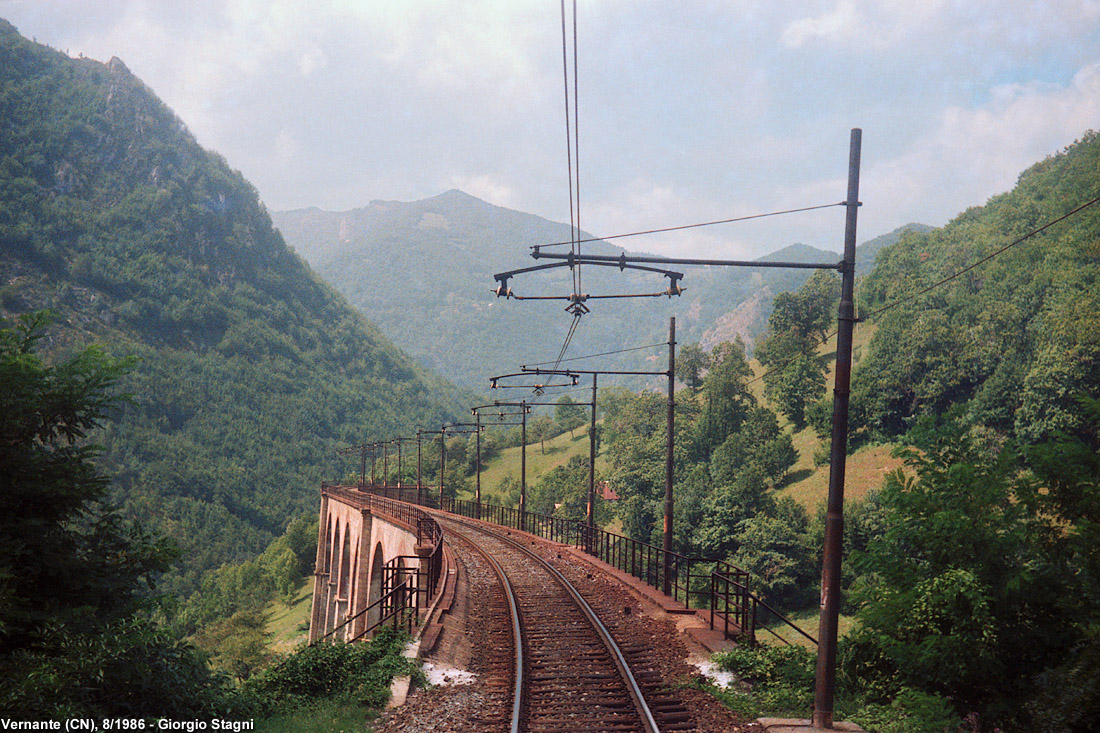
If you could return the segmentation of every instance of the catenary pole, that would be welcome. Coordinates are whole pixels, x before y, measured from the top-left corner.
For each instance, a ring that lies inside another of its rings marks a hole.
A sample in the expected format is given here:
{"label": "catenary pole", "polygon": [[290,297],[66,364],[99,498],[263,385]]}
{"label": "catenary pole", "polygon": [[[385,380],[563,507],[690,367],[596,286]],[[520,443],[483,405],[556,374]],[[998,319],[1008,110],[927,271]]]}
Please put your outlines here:
{"label": "catenary pole", "polygon": [[596,412],[597,384],[598,374],[592,374],[592,405],[589,436],[589,454],[590,462],[588,488],[588,499],[586,515],[586,524],[589,538],[591,536],[594,525],[595,497],[595,486],[594,477],[596,450]]}
{"label": "catenary pole", "polygon": [[526,531],[526,454],[527,439],[526,435],[527,413],[526,405],[524,400],[521,421],[521,481],[519,506],[520,518],[520,531]]}
{"label": "catenary pole", "polygon": [[675,406],[674,390],[675,374],[675,317],[671,317],[669,325],[668,390],[667,400],[665,482],[663,542],[663,592],[666,596],[671,594],[673,511],[674,504],[673,489]]}
{"label": "catenary pole", "polygon": [[841,570],[843,535],[843,509],[846,453],[847,449],[849,400],[854,324],[854,292],[856,229],[858,208],[861,147],[861,129],[851,130],[844,252],[841,268],[841,295],[839,307],[829,488],[827,506],[822,576],[813,725],[820,728],[832,728],[835,691],[838,624],[841,589]]}
{"label": "catenary pole", "polygon": [[476,445],[475,471],[476,473],[476,518],[481,519],[481,441],[480,436],[481,432],[480,417],[480,411],[474,410],[476,427],[475,433]]}

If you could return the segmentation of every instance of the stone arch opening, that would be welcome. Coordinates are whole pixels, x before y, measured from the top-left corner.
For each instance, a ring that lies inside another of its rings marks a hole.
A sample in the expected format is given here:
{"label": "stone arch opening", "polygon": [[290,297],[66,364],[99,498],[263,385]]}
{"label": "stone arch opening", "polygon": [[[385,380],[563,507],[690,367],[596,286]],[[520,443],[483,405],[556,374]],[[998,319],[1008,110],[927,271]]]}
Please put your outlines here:
{"label": "stone arch opening", "polygon": [[351,545],[351,533],[346,525],[343,534],[342,548],[340,554],[340,565],[339,576],[338,597],[343,601],[348,601],[350,597],[351,567],[352,558]]}
{"label": "stone arch opening", "polygon": [[383,578],[385,563],[382,543],[377,543],[372,558],[370,569],[369,592],[368,599],[367,628],[375,626],[381,618],[381,604],[377,604],[382,595]]}

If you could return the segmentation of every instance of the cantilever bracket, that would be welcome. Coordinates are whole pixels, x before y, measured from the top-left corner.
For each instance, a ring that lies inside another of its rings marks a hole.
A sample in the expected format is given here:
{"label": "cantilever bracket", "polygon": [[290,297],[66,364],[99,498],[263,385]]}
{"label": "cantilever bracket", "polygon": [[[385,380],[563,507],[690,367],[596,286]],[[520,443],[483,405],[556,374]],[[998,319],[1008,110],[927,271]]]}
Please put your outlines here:
{"label": "cantilever bracket", "polygon": [[[632,263],[625,260],[625,255],[612,259],[592,259],[592,256],[569,253],[558,261],[494,274],[494,279],[499,283],[493,291],[498,297],[513,298],[519,300],[569,300],[571,305],[567,308],[571,313],[578,304],[590,299],[599,299],[633,297],[650,297],[662,295],[680,295],[684,289],[679,283],[684,277],[683,273],[663,268]],[[621,271],[627,269],[657,273],[669,279],[669,286],[665,291],[654,293],[623,294],[607,295],[572,294],[564,296],[517,296],[508,285],[508,281],[514,276],[531,272],[564,267],[573,268],[580,265],[586,265],[606,267],[616,267]],[[539,253],[536,245],[536,251],[532,256],[538,259]]]}

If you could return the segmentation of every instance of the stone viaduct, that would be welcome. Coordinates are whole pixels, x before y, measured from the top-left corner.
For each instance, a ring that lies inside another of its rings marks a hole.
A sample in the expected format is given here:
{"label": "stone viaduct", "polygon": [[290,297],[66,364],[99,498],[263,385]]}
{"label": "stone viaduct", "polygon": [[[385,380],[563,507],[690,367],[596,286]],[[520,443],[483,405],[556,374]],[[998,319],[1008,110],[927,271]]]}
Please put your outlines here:
{"label": "stone viaduct", "polygon": [[365,635],[393,615],[426,607],[437,579],[441,542],[436,542],[416,511],[409,507],[347,487],[322,485],[319,536],[310,624],[310,643],[329,636],[348,642]]}

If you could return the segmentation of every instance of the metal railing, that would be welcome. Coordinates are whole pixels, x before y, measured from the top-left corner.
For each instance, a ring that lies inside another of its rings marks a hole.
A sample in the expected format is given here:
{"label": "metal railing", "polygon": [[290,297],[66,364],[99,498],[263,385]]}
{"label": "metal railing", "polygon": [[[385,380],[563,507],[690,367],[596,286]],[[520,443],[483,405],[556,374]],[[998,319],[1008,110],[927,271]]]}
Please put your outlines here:
{"label": "metal railing", "polygon": [[[756,644],[756,631],[761,628],[789,644],[759,618],[766,612],[816,644],[816,640],[749,590],[749,573],[727,562],[668,552],[669,589],[671,597],[689,607],[709,611],[710,629],[720,629],[727,638],[738,638]],[[529,533],[559,543],[576,547],[660,591],[665,587],[666,552],[661,547],[588,525],[580,521],[527,512],[521,514],[518,509],[471,501],[444,498],[441,509],[461,516],[478,519]],[[416,488],[366,487],[372,496],[414,504],[429,492],[418,492]],[[434,507],[439,501],[432,496],[430,503]]]}

